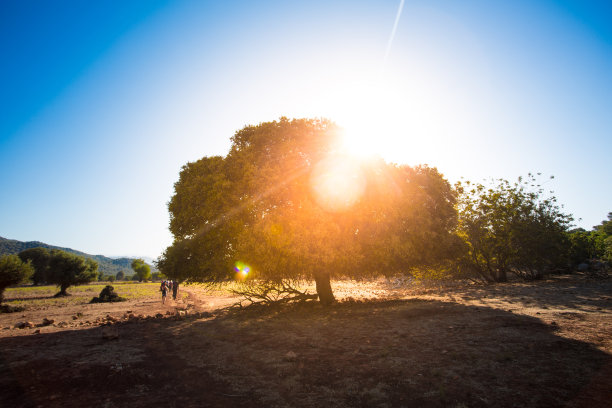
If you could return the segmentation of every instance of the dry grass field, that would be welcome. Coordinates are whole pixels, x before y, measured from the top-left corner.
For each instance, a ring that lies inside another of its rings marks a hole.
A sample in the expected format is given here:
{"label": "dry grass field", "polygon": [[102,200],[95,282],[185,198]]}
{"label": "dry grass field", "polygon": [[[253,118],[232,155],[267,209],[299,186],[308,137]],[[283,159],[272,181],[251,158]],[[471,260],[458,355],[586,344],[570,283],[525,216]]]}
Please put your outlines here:
{"label": "dry grass field", "polygon": [[[397,282],[333,282],[333,287],[340,301],[329,308],[314,302],[277,307],[226,308],[237,300],[223,291],[209,293],[196,286],[184,286],[177,300],[162,306],[156,284],[115,284],[116,291],[129,301],[110,304],[87,304],[103,286],[72,288],[73,297],[59,300],[49,298],[54,291],[37,293],[35,288],[18,288],[7,291],[8,304],[25,306],[24,312],[0,314],[0,406],[53,407],[101,406],[106,407],[202,407],[558,407],[610,407],[612,391],[612,279],[595,279],[576,273],[531,283],[516,282],[496,285],[444,284],[405,284]],[[34,327],[18,329],[15,324],[30,321]],[[43,318],[55,320],[51,325],[42,326]]]}

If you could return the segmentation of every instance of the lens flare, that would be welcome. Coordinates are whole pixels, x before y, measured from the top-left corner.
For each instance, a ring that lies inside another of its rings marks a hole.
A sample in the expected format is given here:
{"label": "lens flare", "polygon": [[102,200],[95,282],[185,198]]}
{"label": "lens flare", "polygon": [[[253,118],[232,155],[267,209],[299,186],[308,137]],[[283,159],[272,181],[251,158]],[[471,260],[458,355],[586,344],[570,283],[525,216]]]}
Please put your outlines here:
{"label": "lens flare", "polygon": [[234,268],[236,280],[242,280],[246,279],[248,275],[251,271],[250,267],[244,263],[240,261],[237,261],[234,266]]}

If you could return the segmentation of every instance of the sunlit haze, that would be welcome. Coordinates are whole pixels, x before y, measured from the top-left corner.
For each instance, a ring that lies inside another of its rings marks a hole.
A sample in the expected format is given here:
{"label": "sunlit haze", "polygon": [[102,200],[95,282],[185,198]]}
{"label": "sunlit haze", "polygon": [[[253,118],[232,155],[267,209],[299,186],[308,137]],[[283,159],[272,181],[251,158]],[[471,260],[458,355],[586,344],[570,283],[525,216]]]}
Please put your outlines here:
{"label": "sunlit haze", "polygon": [[[607,2],[559,1],[439,1],[377,1],[239,2],[178,1],[32,2],[9,0],[0,3],[0,90],[0,236],[25,241],[35,240],[97,254],[157,257],[171,241],[167,205],[182,166],[203,156],[227,154],[232,134],[244,126],[286,117],[330,118],[344,128],[345,148],[356,156],[379,155],[389,161],[414,165],[425,163],[438,168],[452,183],[463,177],[477,182],[490,177],[514,179],[531,171],[556,176],[546,185],[578,220],[575,224],[590,229],[612,211],[610,164],[612,140],[612,8]],[[317,188],[331,190],[322,206],[348,206],[363,187],[358,182],[344,191],[335,188],[339,181],[319,171]],[[335,161],[320,166],[339,166]]]}

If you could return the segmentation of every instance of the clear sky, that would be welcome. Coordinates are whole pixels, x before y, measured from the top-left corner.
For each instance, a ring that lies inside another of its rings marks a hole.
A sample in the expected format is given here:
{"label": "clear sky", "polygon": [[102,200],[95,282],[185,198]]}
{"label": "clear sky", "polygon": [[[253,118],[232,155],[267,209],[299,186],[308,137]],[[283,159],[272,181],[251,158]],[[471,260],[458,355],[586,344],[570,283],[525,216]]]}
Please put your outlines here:
{"label": "clear sky", "polygon": [[3,0],[0,5],[0,236],[21,240],[38,240],[95,254],[157,257],[171,241],[167,205],[182,165],[205,156],[226,154],[232,134],[245,125],[286,117],[328,117],[353,132],[356,146],[376,151],[391,162],[435,165],[452,183],[462,177],[476,181],[496,176],[512,179],[532,171],[556,177],[546,185],[587,230],[605,218],[612,206],[612,3],[604,1],[408,1],[349,1],[63,1],[59,2]]}

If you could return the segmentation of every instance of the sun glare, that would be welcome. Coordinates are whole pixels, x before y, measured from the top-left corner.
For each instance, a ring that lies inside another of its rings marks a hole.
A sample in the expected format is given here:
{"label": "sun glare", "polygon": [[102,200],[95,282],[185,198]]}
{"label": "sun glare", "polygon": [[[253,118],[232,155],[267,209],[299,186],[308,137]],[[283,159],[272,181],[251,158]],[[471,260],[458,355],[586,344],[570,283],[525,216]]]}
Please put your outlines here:
{"label": "sun glare", "polygon": [[347,153],[359,157],[384,156],[395,149],[404,147],[408,131],[405,121],[407,108],[406,103],[398,94],[375,87],[362,86],[357,92],[347,95],[338,122],[344,128],[343,147]]}
{"label": "sun glare", "polygon": [[328,158],[318,163],[315,167],[311,176],[311,186],[316,200],[319,205],[326,210],[332,212],[339,212],[347,210],[351,207],[359,200],[365,189],[365,178],[362,172],[359,161],[352,157],[345,155],[336,155]]}

